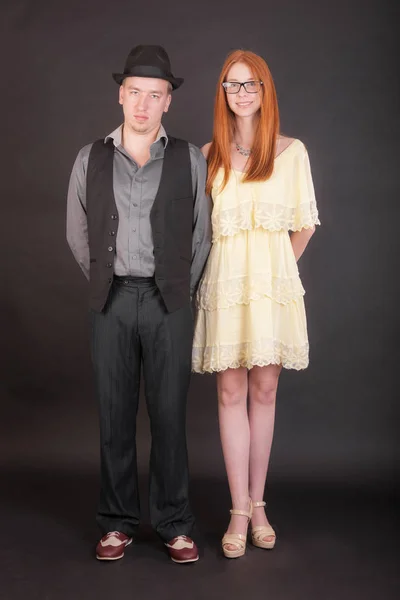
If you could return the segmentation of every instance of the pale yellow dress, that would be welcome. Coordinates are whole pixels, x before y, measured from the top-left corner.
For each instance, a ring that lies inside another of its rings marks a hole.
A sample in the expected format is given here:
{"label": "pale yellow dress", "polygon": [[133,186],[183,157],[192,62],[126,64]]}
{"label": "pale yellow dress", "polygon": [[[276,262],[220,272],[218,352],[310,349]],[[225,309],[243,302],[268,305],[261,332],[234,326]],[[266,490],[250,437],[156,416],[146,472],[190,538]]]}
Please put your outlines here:
{"label": "pale yellow dress", "polygon": [[196,295],[197,308],[192,359],[192,370],[199,373],[221,371],[231,368],[261,366],[280,364],[289,369],[303,369],[307,367],[309,350],[305,309],[303,296],[305,292],[301,282],[290,239],[289,232],[311,227],[319,223],[308,155],[303,143],[296,139],[276,158],[272,177],[265,182],[243,183],[243,173],[232,169],[226,187],[220,191],[223,174],[222,168],[218,173],[212,188],[213,210],[212,215],[213,243],[207,264]]}

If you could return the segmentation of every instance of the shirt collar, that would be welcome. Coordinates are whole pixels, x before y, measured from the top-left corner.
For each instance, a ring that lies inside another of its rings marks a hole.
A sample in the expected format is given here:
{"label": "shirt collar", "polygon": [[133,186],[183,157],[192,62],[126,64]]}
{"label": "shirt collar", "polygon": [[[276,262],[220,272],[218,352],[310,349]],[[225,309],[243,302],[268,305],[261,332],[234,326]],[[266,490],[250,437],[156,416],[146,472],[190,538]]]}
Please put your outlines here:
{"label": "shirt collar", "polygon": [[[107,143],[111,139],[112,139],[115,147],[121,146],[122,142],[122,131],[123,125],[121,125],[112,132],[105,137],[104,142]],[[156,144],[161,140],[164,148],[164,150],[168,142],[168,137],[165,129],[162,124],[161,124],[159,129],[155,141],[151,144],[152,148]]]}

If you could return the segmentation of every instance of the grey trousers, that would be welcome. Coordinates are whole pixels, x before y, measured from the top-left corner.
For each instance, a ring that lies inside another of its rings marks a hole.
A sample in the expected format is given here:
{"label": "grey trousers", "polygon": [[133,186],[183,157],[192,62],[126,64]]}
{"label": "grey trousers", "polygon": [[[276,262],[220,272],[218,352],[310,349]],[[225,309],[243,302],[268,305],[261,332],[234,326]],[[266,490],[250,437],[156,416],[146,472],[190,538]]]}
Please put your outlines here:
{"label": "grey trousers", "polygon": [[167,312],[153,278],[119,278],[115,277],[106,307],[102,313],[91,312],[91,344],[100,418],[101,474],[101,489],[97,520],[103,534],[116,529],[130,536],[134,534],[140,519],[136,447],[136,419],[138,406],[141,365],[143,370],[147,408],[151,427],[151,437],[149,506],[152,525],[162,539],[168,541],[178,535],[189,535],[194,523],[188,500],[188,465],[186,441],[186,406],[191,367],[191,351],[193,332],[193,318],[190,304],[172,313]]}

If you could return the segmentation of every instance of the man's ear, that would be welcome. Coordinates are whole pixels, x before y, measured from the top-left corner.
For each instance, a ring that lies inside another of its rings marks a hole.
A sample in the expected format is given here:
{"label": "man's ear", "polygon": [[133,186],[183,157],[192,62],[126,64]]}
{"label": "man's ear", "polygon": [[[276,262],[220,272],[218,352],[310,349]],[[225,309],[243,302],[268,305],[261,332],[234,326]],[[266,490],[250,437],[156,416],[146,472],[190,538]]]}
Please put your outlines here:
{"label": "man's ear", "polygon": [[169,94],[167,99],[165,109],[164,107],[164,112],[167,113],[172,100],[172,96],[173,95]]}
{"label": "man's ear", "polygon": [[123,83],[122,83],[119,89],[119,104],[122,105],[123,103],[124,88]]}

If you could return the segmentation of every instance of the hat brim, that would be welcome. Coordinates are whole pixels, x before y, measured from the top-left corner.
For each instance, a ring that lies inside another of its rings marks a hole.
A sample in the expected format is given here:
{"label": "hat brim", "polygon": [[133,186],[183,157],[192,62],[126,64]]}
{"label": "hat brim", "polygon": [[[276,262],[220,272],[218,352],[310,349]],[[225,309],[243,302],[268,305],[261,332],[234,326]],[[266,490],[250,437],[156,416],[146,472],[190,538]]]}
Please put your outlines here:
{"label": "hat brim", "polygon": [[162,79],[168,81],[172,86],[173,90],[177,89],[181,86],[184,81],[184,78],[176,78],[171,76],[163,75],[155,75],[154,73],[150,74],[138,74],[134,72],[132,73],[122,73],[124,74],[117,73],[113,73],[112,76],[115,82],[119,85],[121,85],[125,78],[130,77],[146,77],[151,78]]}

